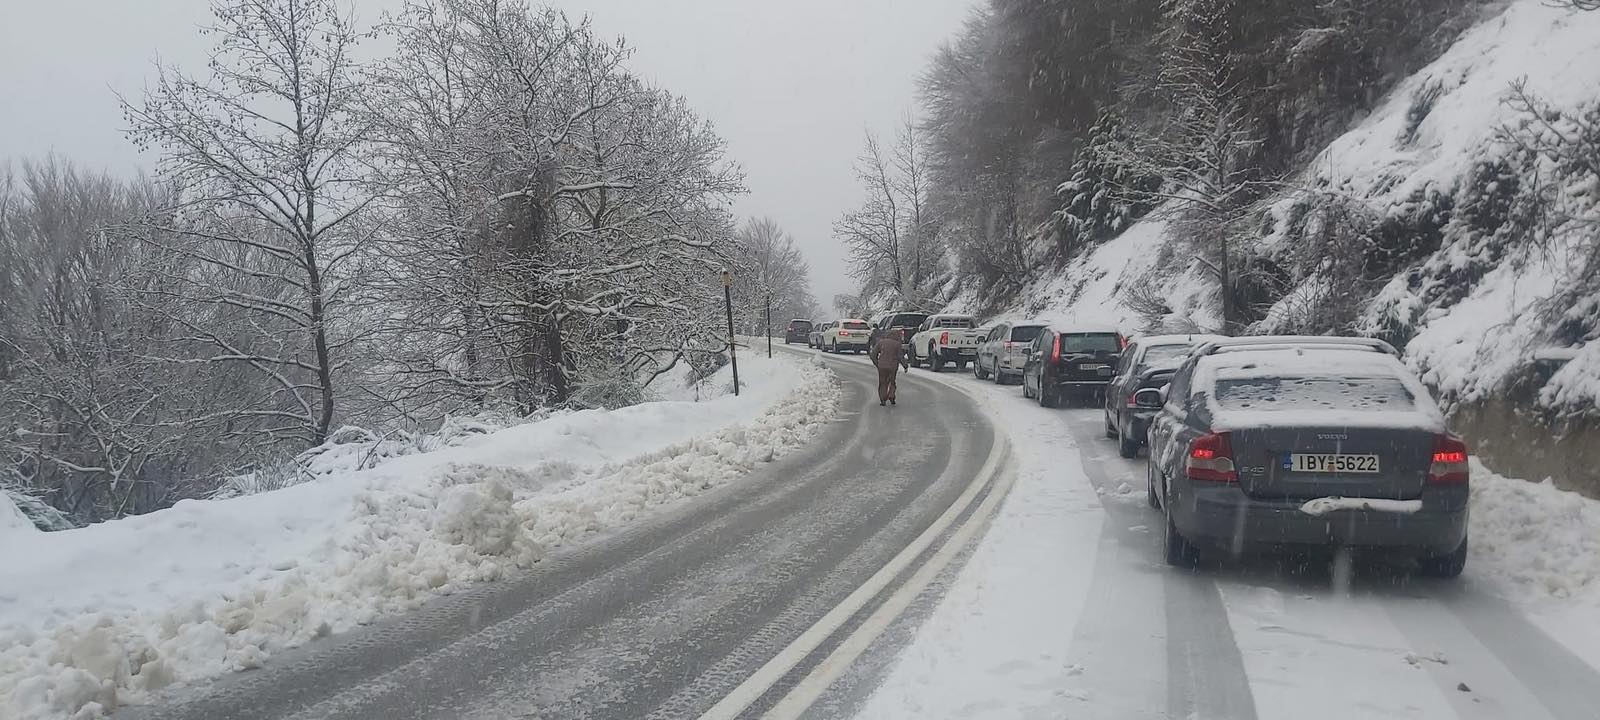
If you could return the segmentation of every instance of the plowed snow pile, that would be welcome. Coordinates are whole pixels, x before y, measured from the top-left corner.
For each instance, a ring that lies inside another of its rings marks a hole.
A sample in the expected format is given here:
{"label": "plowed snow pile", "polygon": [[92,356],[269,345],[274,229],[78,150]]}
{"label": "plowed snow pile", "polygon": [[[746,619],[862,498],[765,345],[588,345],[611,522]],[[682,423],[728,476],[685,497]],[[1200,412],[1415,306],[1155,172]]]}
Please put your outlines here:
{"label": "plowed snow pile", "polygon": [[98,715],[119,705],[145,701],[151,692],[176,683],[257,666],[279,650],[416,606],[428,598],[531,566],[548,550],[647,515],[653,509],[729,482],[813,437],[837,400],[838,388],[827,369],[798,361],[741,358],[742,395],[566,413],[477,438],[460,446],[394,459],[375,468],[329,476],[283,490],[226,500],[182,502],[169,510],[75,530],[45,534],[9,520],[12,508],[0,506],[0,717],[10,720]]}

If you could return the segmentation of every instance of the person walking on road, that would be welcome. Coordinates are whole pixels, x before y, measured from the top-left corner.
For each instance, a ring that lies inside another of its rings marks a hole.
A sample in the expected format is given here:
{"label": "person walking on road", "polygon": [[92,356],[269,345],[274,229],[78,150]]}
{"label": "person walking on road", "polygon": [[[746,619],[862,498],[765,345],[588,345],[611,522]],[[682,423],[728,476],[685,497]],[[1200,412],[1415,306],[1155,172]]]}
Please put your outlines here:
{"label": "person walking on road", "polygon": [[896,374],[904,363],[901,351],[901,343],[897,332],[889,331],[882,333],[872,344],[869,350],[869,357],[878,370],[878,394],[880,405],[895,404],[896,384]]}

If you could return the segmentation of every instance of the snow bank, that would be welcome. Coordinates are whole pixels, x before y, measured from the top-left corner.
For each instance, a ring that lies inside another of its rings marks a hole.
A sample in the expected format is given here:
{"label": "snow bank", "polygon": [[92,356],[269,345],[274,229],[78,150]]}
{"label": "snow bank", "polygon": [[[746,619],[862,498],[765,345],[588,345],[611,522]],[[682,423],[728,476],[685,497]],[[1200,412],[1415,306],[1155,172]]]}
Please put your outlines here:
{"label": "snow bank", "polygon": [[[794,360],[741,357],[740,368],[745,393],[701,402],[653,402],[620,409],[571,412],[464,441],[458,446],[393,459],[374,468],[330,474],[283,490],[224,500],[182,502],[167,511],[57,533],[6,532],[0,568],[0,716],[10,720],[96,715],[119,705],[140,702],[167,685],[260,665],[274,652],[405,609],[470,583],[498,579],[538,561],[549,549],[643,517],[656,508],[731,481],[812,437],[837,400],[837,387],[827,369]],[[726,369],[712,385],[726,385]]]}
{"label": "snow bank", "polygon": [[1472,506],[1470,522],[1469,573],[1493,586],[1498,594],[1535,610],[1553,610],[1566,606],[1586,614],[1590,625],[1600,613],[1600,502],[1555,487],[1549,480],[1539,483],[1502,477],[1490,471],[1472,457]]}

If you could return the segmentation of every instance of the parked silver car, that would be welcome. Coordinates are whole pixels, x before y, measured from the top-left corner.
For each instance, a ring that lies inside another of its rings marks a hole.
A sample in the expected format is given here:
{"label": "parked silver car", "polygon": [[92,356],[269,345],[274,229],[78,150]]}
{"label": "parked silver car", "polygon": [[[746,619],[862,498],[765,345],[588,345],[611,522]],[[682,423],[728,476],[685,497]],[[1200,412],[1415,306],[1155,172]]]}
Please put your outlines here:
{"label": "parked silver car", "polygon": [[989,327],[987,334],[980,339],[974,370],[975,377],[979,379],[991,379],[997,384],[1004,384],[1013,378],[1020,378],[1027,361],[1030,347],[1033,341],[1047,325],[1041,322],[1022,321],[1018,322],[1002,322]]}

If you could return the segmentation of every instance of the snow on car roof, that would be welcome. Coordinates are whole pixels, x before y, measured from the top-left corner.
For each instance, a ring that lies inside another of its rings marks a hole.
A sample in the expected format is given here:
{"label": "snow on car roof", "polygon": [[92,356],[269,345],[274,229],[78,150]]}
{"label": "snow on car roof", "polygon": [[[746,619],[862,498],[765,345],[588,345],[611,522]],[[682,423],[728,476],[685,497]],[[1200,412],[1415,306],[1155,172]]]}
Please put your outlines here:
{"label": "snow on car roof", "polygon": [[1052,325],[1048,326],[1060,333],[1099,333],[1120,334],[1120,332],[1115,326],[1090,323],[1070,323],[1068,324]]}
{"label": "snow on car roof", "polygon": [[1201,357],[1197,362],[1192,388],[1199,390],[1211,388],[1217,380],[1280,377],[1311,378],[1392,378],[1400,381],[1411,395],[1412,407],[1404,410],[1380,410],[1346,409],[1306,410],[1230,409],[1219,406],[1211,393],[1207,393],[1207,406],[1213,417],[1212,425],[1218,429],[1284,424],[1328,426],[1413,428],[1439,432],[1445,431],[1444,417],[1425,386],[1394,356],[1357,346],[1345,348],[1323,346],[1314,348],[1270,349],[1247,353],[1221,354]]}
{"label": "snow on car roof", "polygon": [[1156,345],[1174,345],[1187,344],[1194,345],[1204,342],[1222,340],[1223,336],[1208,334],[1170,334],[1166,335],[1153,335],[1136,337],[1134,341],[1141,345],[1149,346]]}
{"label": "snow on car roof", "polygon": [[933,319],[974,319],[974,315],[959,313],[941,313],[929,316]]}

